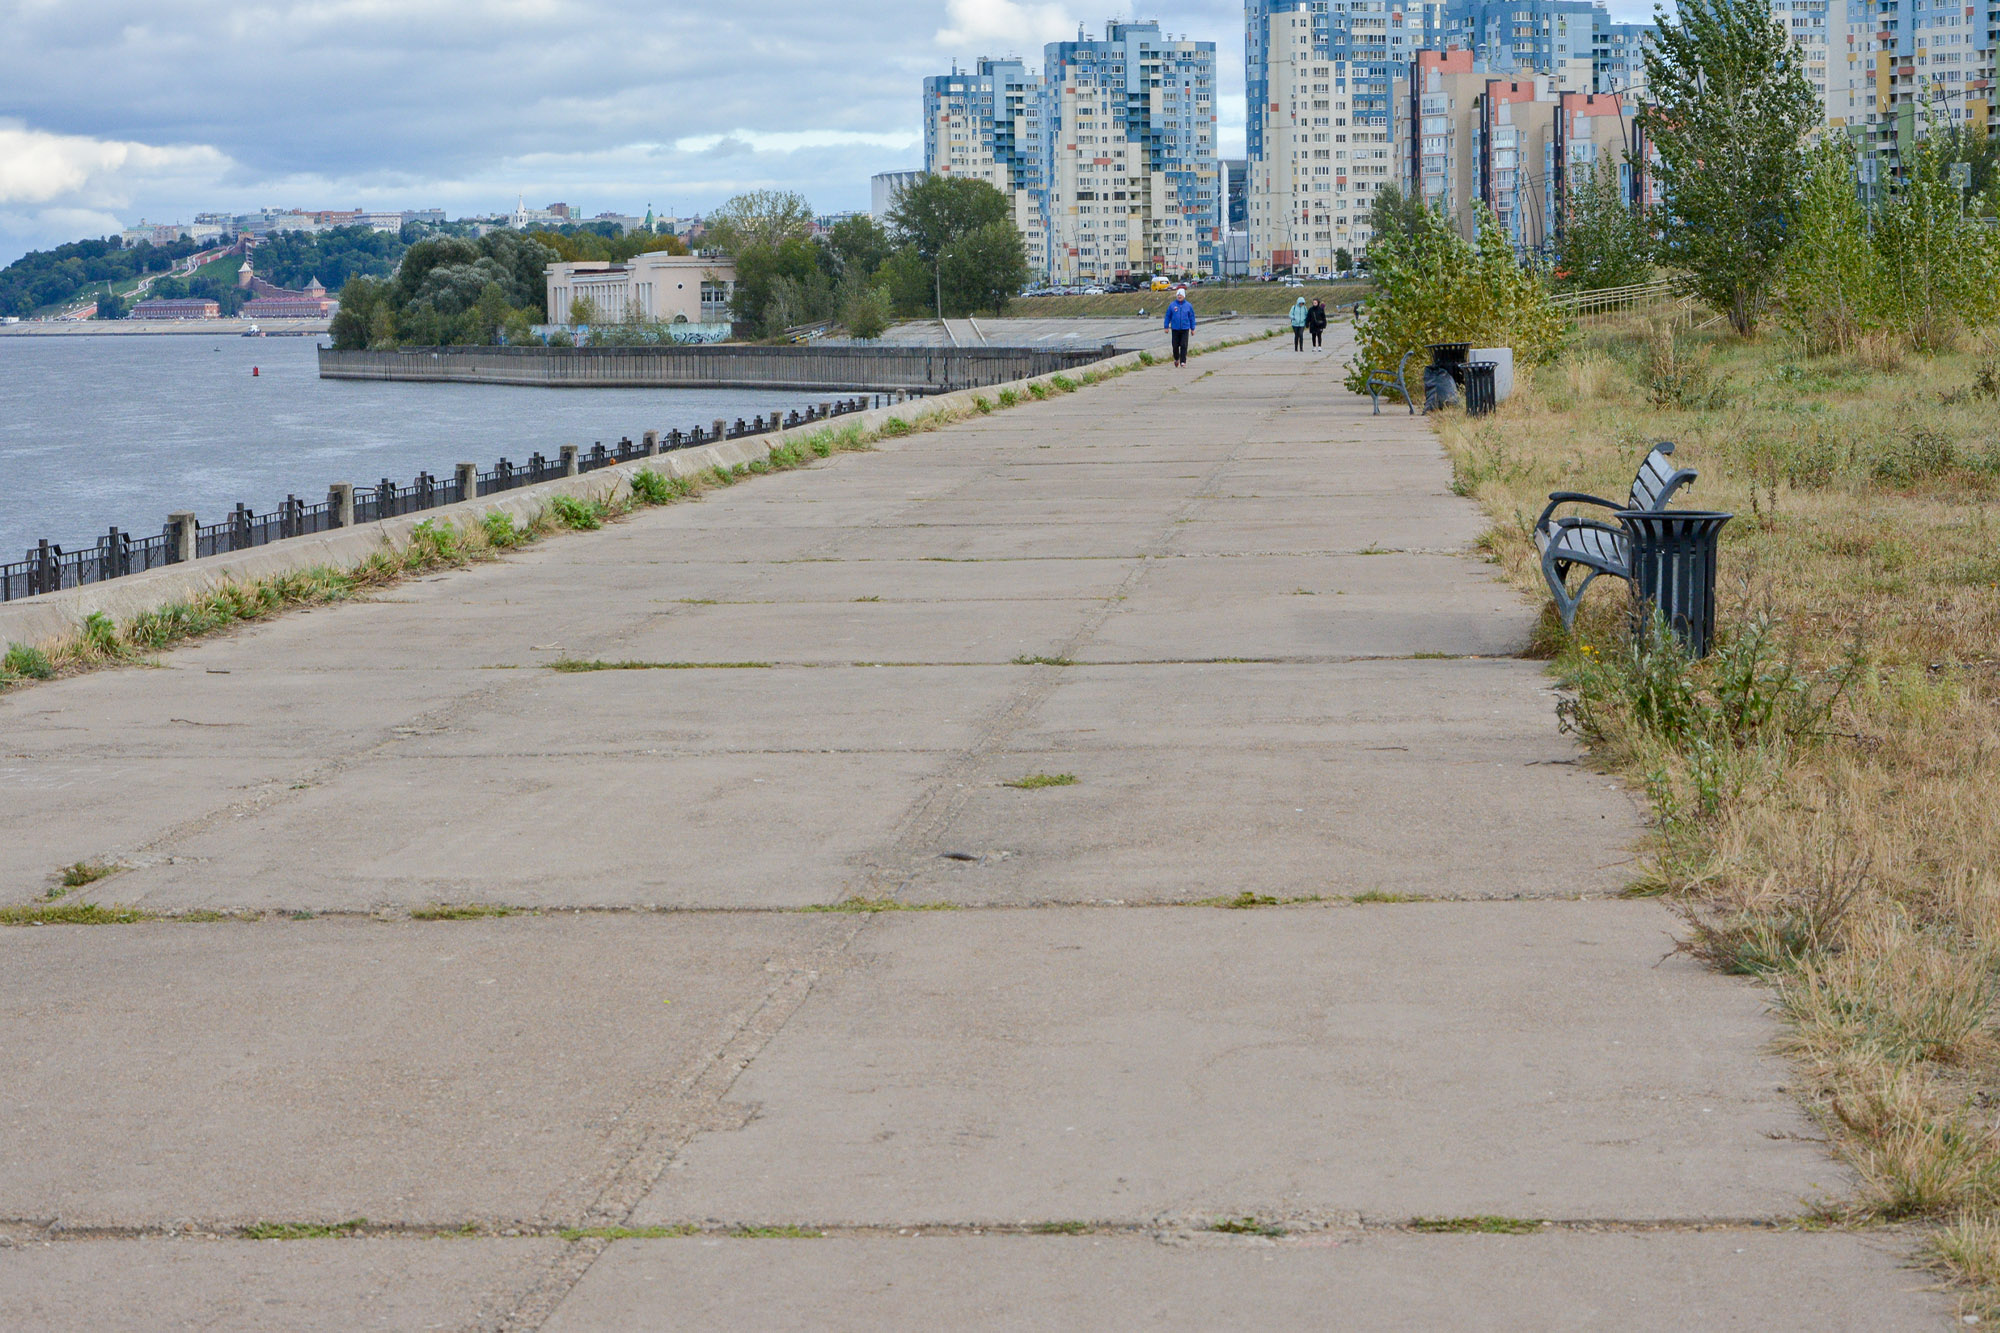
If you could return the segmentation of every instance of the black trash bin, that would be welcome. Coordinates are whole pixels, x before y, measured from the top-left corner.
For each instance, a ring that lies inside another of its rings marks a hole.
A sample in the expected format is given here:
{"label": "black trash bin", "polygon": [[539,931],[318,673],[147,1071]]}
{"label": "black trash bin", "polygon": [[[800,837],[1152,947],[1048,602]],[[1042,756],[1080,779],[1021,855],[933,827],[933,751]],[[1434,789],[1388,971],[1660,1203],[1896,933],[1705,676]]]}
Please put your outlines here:
{"label": "black trash bin", "polygon": [[1462,383],[1462,368],[1469,358],[1471,348],[1469,343],[1445,343],[1428,345],[1427,349],[1431,354],[1431,367],[1448,369],[1455,383]]}
{"label": "black trash bin", "polygon": [[1493,412],[1497,404],[1497,387],[1496,382],[1497,362],[1466,362],[1461,369],[1467,415],[1482,416]]}
{"label": "black trash bin", "polygon": [[1423,369],[1423,385],[1426,413],[1457,402],[1459,397],[1457,382],[1452,367],[1432,365]]}
{"label": "black trash bin", "polygon": [[1615,512],[1628,537],[1635,617],[1648,618],[1655,607],[1692,657],[1706,657],[1713,643],[1719,534],[1733,513],[1691,510],[1622,510]]}

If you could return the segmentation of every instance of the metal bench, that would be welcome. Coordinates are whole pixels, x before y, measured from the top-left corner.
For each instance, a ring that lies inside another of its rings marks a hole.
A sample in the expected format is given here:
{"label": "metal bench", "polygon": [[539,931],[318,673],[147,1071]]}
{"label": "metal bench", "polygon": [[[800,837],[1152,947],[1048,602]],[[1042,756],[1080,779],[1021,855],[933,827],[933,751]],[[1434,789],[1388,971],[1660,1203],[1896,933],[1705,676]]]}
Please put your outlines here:
{"label": "metal bench", "polygon": [[1386,371],[1370,371],[1367,384],[1373,406],[1373,414],[1380,415],[1379,393],[1393,390],[1401,393],[1412,415],[1417,413],[1409,391],[1405,373],[1408,361],[1417,349],[1412,349],[1403,354],[1394,377],[1390,377]]}
{"label": "metal bench", "polygon": [[[1576,608],[1589,584],[1602,573],[1632,581],[1630,539],[1622,527],[1579,517],[1554,518],[1555,510],[1567,503],[1591,504],[1612,511],[1663,511],[1678,490],[1698,477],[1694,469],[1675,469],[1669,460],[1676,445],[1662,440],[1650,451],[1639,468],[1626,503],[1622,504],[1584,493],[1564,491],[1554,492],[1536,524],[1534,534],[1542,559],[1542,569],[1566,631],[1572,630]],[[1572,593],[1566,583],[1571,570],[1579,567],[1588,571]]]}

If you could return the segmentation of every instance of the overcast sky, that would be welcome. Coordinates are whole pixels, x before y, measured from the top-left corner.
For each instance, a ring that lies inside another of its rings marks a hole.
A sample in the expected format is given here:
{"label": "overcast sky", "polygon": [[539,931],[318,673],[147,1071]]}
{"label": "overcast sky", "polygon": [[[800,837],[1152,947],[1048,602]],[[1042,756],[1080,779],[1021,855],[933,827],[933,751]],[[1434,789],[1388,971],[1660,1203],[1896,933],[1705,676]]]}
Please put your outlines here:
{"label": "overcast sky", "polygon": [[[32,249],[149,222],[265,206],[316,208],[442,207],[455,216],[565,200],[587,211],[695,213],[747,188],[779,186],[801,190],[822,212],[866,208],[872,172],[921,166],[920,78],[985,54],[1020,54],[1039,67],[1041,45],[1122,12],[1053,0],[346,0],[0,0],[0,265]],[[1169,0],[1130,12],[1219,47],[1221,151],[1240,156],[1243,132],[1241,0]],[[1614,14],[1647,8],[1622,0]]]}

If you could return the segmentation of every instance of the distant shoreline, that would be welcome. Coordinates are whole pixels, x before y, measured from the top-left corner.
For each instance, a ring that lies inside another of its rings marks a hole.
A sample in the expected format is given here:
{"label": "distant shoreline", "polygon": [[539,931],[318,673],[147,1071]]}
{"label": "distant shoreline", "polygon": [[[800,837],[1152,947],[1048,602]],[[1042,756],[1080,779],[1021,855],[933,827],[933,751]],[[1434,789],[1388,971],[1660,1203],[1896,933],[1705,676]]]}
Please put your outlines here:
{"label": "distant shoreline", "polygon": [[266,336],[281,337],[324,335],[329,331],[330,321],[322,319],[251,320],[240,318],[224,318],[209,320],[119,320],[39,321],[0,326],[0,337],[179,336],[240,336],[255,326]]}

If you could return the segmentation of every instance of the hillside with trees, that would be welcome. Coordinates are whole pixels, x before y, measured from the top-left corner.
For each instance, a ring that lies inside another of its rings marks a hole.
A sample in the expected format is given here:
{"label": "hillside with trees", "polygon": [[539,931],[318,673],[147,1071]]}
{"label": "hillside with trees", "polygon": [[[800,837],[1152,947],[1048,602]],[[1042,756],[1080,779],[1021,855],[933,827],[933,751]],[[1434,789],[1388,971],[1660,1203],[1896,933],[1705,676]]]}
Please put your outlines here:
{"label": "hillside with trees", "polygon": [[156,246],[146,242],[124,249],[115,238],[72,242],[47,251],[31,252],[0,270],[0,315],[26,317],[46,307],[75,303],[106,284],[123,284],[151,273],[166,273],[179,261],[203,248],[198,242],[182,240]]}

